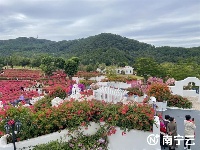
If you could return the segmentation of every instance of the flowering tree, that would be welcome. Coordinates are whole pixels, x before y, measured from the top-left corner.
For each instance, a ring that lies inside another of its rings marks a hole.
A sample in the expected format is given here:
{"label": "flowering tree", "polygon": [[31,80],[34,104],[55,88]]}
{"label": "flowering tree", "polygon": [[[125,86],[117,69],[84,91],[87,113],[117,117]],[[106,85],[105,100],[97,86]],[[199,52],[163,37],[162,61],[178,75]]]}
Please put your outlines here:
{"label": "flowering tree", "polygon": [[173,78],[169,78],[166,82],[167,85],[172,86],[175,84],[175,79]]}
{"label": "flowering tree", "polygon": [[163,79],[156,77],[149,77],[147,81],[148,84],[157,83],[163,83]]}
{"label": "flowering tree", "polygon": [[168,100],[170,95],[171,95],[170,89],[169,89],[167,84],[163,83],[155,83],[151,84],[148,88],[147,93],[148,96],[154,96],[158,102],[168,101],[166,100]]}

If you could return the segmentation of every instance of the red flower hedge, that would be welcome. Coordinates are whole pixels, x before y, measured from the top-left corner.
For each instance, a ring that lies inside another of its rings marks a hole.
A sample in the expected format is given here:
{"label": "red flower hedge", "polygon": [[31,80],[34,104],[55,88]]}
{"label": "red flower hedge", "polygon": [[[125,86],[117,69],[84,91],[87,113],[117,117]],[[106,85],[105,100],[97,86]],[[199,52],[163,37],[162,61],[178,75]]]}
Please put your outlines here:
{"label": "red flower hedge", "polygon": [[4,131],[5,118],[7,117],[11,119],[19,119],[22,123],[22,129],[18,136],[22,140],[28,139],[42,135],[54,132],[66,128],[71,129],[75,129],[79,126],[89,124],[90,121],[97,122],[105,121],[111,126],[117,126],[121,128],[127,130],[134,129],[147,131],[151,131],[154,121],[154,116],[153,111],[151,106],[147,105],[136,104],[128,105],[114,104],[102,102],[94,100],[90,101],[82,101],[80,102],[72,100],[63,103],[57,107],[44,107],[39,109],[35,109],[33,105],[29,108],[21,107],[16,108],[11,106],[6,109],[0,111],[0,117],[2,120],[0,123],[0,131]]}

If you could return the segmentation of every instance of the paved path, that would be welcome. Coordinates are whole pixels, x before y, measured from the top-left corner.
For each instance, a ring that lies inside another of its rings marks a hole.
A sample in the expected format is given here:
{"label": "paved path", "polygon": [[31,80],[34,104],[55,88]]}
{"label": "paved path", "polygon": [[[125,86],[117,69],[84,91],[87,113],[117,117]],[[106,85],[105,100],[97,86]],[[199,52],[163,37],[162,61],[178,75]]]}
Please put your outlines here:
{"label": "paved path", "polygon": [[195,110],[199,110],[200,112],[200,103],[198,99],[198,97],[186,97],[193,103],[193,107],[191,107]]}
{"label": "paved path", "polygon": [[[196,126],[197,127],[195,133],[196,133],[195,142],[194,140],[195,144],[195,145],[190,148],[193,150],[200,150],[200,111],[194,110],[172,110],[168,109],[167,111],[163,112],[163,117],[167,114],[175,118],[175,119],[177,123],[178,134],[182,136],[184,136],[184,124],[183,122],[185,118],[185,114],[186,115],[188,114],[192,116],[192,118],[195,118],[195,122]],[[181,141],[181,145],[175,150],[183,150],[184,146],[183,145],[183,141]],[[165,149],[168,150],[168,148]]]}

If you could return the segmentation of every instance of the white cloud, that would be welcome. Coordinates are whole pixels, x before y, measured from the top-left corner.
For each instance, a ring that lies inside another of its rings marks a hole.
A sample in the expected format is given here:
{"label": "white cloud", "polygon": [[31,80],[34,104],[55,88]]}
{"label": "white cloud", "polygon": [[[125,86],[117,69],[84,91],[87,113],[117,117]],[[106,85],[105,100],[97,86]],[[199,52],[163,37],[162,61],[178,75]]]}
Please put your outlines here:
{"label": "white cloud", "polygon": [[166,45],[191,47],[200,45],[199,34],[200,36],[200,1],[194,0],[179,0],[167,1],[153,0],[149,1],[145,0],[73,0],[75,1],[67,0],[28,0],[30,1],[22,0],[1,0],[0,3],[0,32],[1,36],[0,39],[7,39],[21,37],[19,36],[35,37],[39,34],[39,38],[44,38],[57,41],[62,40],[71,40],[86,37],[104,32],[107,32],[121,35],[126,37],[131,38],[157,46],[162,46]]}
{"label": "white cloud", "polygon": [[25,20],[27,17],[23,14],[22,14],[18,13],[20,14],[15,14],[9,17],[12,19],[21,20]]}

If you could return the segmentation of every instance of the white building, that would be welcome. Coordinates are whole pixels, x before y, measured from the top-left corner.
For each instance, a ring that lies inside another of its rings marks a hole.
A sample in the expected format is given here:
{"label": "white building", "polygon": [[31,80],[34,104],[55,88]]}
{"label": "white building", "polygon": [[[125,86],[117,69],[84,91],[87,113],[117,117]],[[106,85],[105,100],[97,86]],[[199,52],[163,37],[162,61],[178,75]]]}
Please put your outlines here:
{"label": "white building", "polygon": [[[133,69],[135,69],[129,66],[127,66],[118,68],[115,69],[117,74],[122,74],[123,72],[127,75],[129,75],[133,74]],[[102,70],[100,68],[97,68],[96,72],[97,71],[104,74],[106,73],[106,69]],[[113,71],[114,71],[114,70],[113,69]]]}
{"label": "white building", "polygon": [[124,66],[126,67],[121,67],[116,69],[116,73],[118,74],[122,74],[123,71],[125,74],[133,74],[133,69],[135,69],[129,66]]}

